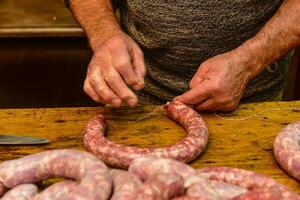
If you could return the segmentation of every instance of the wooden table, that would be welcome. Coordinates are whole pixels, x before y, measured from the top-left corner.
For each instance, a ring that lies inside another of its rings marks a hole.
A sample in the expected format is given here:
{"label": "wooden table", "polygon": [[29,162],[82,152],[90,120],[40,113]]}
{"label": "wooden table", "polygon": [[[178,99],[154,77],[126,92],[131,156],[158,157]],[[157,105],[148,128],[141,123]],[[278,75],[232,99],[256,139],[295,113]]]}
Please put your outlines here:
{"label": "wooden table", "polygon": [[[109,107],[95,108],[67,108],[45,109],[4,109],[0,110],[0,133],[6,133],[35,136],[46,137],[52,141],[51,144],[42,146],[0,146],[0,157],[1,161],[7,160],[46,150],[65,148],[83,149],[82,138],[82,133],[87,121],[98,113],[104,113],[108,121],[109,126],[108,137],[115,142],[143,147],[148,146],[162,146],[174,143],[185,136],[184,130],[172,121],[167,118],[164,112],[160,110],[147,119],[139,122],[134,121],[153,109],[153,105],[147,105],[145,106],[139,106],[133,109],[125,107],[118,109],[114,109]],[[215,114],[203,114],[209,128],[210,134],[210,140],[205,152],[195,161],[191,165],[196,168],[207,166],[226,166],[237,167],[254,171],[265,174],[275,179],[300,193],[299,183],[287,175],[279,168],[274,159],[272,154],[273,142],[279,131],[285,126],[300,119],[300,110],[292,108],[300,108],[300,101],[296,102],[280,102],[249,104],[241,105],[234,113],[222,114],[226,119],[241,118],[270,109],[278,108],[291,108],[289,109],[265,112],[250,119],[239,121],[226,120],[217,118]]]}

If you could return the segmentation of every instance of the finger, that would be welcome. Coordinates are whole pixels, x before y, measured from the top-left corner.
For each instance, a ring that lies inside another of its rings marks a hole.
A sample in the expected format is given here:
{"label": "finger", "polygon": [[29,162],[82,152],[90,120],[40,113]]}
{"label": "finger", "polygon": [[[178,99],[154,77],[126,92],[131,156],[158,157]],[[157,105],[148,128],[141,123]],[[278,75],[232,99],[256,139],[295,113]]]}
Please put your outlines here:
{"label": "finger", "polygon": [[195,105],[194,108],[195,109],[198,111],[214,111],[218,106],[218,105],[213,99],[209,99],[207,100],[202,103]]}
{"label": "finger", "polygon": [[88,72],[88,77],[90,84],[97,95],[106,102],[108,103],[112,103],[115,106],[120,106],[121,102],[121,100],[109,87],[106,83],[103,77],[102,73],[98,64],[96,64],[88,68],[90,69]]}
{"label": "finger", "polygon": [[133,63],[134,57],[132,48],[128,46],[123,46],[122,48],[114,49],[111,50],[111,55],[118,59],[112,59],[112,63],[122,77],[128,85],[130,85],[136,90],[137,90],[141,89],[144,85],[143,78],[142,80],[136,72],[135,72]]}
{"label": "finger", "polygon": [[201,84],[201,82],[205,79],[202,77],[197,75],[193,75],[195,76],[193,77],[189,84],[189,88],[192,89],[196,87],[197,85]]}
{"label": "finger", "polygon": [[109,86],[119,97],[120,98],[126,102],[131,106],[135,106],[137,102],[137,98],[135,94],[129,89],[121,77],[116,70],[112,67],[108,67],[104,70],[103,71],[103,75],[105,80]]}
{"label": "finger", "polygon": [[131,54],[133,59],[132,61],[134,70],[138,77],[141,82],[142,80],[142,85],[144,88],[144,78],[146,74],[146,68],[145,64],[144,57],[143,53],[140,48],[136,45],[136,47],[132,49]]}
{"label": "finger", "polygon": [[202,71],[201,68],[199,68],[193,77],[189,84],[189,86],[191,89],[195,87],[203,82],[205,78],[206,77],[202,75]]}
{"label": "finger", "polygon": [[108,103],[106,102],[102,99],[102,97],[101,99],[93,89],[89,82],[88,78],[86,78],[84,82],[84,86],[83,88],[86,94],[90,96],[93,100],[99,103]]}
{"label": "finger", "polygon": [[215,111],[223,111],[228,112],[233,110],[237,107],[238,103],[239,102],[229,102],[231,103],[224,104],[219,106],[215,108]]}
{"label": "finger", "polygon": [[106,86],[113,91],[115,95],[117,95],[119,99],[121,99],[125,101],[131,106],[135,106],[137,102],[137,98],[133,92],[129,89],[120,75],[116,70],[113,65],[113,60],[115,59],[119,59],[124,62],[129,57],[128,52],[125,48],[122,48],[118,49],[113,49],[112,52],[107,51],[103,50],[102,54],[98,54],[97,57],[97,61],[102,61],[98,63],[97,63],[99,67],[95,69],[101,70],[103,77],[103,81],[106,82]]}
{"label": "finger", "polygon": [[209,98],[209,93],[206,88],[205,85],[201,84],[179,96],[174,99],[177,100],[183,103],[188,104],[193,104],[191,105],[197,104]]}
{"label": "finger", "polygon": [[130,61],[126,61],[128,62],[125,62],[118,64],[115,65],[117,70],[122,77],[128,85],[130,85],[135,89],[137,90],[140,89],[141,86],[139,85],[143,85],[143,82],[140,80],[139,79],[134,70],[131,62]]}

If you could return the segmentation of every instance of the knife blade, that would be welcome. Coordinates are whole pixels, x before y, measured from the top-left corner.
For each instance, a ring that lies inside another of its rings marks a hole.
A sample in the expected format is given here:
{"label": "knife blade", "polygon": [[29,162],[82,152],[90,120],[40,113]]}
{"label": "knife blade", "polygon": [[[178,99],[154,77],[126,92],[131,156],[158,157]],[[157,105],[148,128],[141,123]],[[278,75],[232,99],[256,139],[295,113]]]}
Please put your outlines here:
{"label": "knife blade", "polygon": [[46,144],[50,142],[48,139],[44,138],[32,137],[28,136],[12,135],[0,135],[0,145],[33,145],[42,144]]}

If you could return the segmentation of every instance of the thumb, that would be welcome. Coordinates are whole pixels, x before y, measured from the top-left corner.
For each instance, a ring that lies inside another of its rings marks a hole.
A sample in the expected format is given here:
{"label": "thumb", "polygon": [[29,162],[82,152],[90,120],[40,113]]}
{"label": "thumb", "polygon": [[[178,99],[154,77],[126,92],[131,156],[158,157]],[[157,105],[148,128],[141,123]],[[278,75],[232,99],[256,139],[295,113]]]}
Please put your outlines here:
{"label": "thumb", "polygon": [[202,85],[203,84],[200,84],[190,90],[179,96],[175,97],[175,100],[177,100],[185,104],[189,104],[192,105],[197,104],[207,99],[208,99],[208,93]]}
{"label": "thumb", "polygon": [[189,84],[189,88],[191,89],[197,87],[197,85],[201,84],[201,82],[205,79],[201,76],[194,76],[190,82]]}
{"label": "thumb", "polygon": [[201,83],[201,82],[205,80],[205,72],[204,74],[203,69],[201,69],[201,65],[193,77],[189,84],[189,86],[191,89],[195,87]]}

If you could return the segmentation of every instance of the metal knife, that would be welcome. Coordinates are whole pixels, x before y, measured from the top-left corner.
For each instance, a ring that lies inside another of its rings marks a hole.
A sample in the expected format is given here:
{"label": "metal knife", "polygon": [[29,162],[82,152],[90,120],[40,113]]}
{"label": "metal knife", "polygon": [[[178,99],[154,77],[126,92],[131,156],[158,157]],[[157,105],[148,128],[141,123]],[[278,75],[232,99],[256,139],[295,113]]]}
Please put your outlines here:
{"label": "metal knife", "polygon": [[42,144],[46,144],[50,142],[48,139],[44,138],[40,138],[27,136],[13,135],[0,135],[0,145],[33,145]]}

